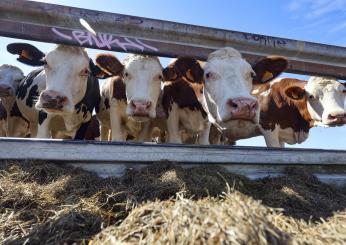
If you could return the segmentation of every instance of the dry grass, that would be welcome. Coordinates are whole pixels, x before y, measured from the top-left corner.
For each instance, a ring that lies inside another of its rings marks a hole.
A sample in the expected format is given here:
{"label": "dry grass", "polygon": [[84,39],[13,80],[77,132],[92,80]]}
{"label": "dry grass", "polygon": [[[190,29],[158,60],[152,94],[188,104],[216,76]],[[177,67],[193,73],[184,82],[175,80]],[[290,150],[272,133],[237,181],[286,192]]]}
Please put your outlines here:
{"label": "dry grass", "polygon": [[251,181],[241,176],[231,174],[218,167],[195,168],[186,170],[171,164],[159,164],[137,171],[130,171],[120,178],[112,178],[102,179],[92,173],[48,163],[30,163],[2,163],[0,173],[0,240],[2,244],[90,244],[213,244],[217,243],[228,244],[346,244],[346,190],[332,187],[321,183],[312,176],[300,170],[290,169],[284,177]]}

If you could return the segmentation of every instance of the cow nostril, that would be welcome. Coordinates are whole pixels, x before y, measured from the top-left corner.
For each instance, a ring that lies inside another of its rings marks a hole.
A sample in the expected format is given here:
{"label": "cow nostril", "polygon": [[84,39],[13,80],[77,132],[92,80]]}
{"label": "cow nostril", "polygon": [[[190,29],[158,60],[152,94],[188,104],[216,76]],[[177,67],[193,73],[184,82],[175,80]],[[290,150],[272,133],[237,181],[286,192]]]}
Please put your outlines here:
{"label": "cow nostril", "polygon": [[235,109],[238,108],[238,104],[236,103],[231,99],[229,100],[228,101],[228,105],[233,108]]}
{"label": "cow nostril", "polygon": [[146,105],[147,110],[149,108],[150,108],[152,103],[149,101],[148,101]]}
{"label": "cow nostril", "polygon": [[330,114],[328,115],[328,119],[333,120],[341,119],[346,118],[346,113],[343,113],[339,114]]}

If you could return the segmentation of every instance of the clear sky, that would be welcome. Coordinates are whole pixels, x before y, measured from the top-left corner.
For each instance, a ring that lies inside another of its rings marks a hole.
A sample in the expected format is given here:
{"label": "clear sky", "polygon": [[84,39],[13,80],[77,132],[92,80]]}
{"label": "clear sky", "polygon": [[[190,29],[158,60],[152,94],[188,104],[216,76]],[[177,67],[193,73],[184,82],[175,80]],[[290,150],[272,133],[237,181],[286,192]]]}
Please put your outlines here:
{"label": "clear sky", "polygon": [[[154,0],[99,0],[95,1],[75,0],[49,0],[40,2],[45,2],[97,10],[138,16],[206,26],[281,37],[329,44],[341,46],[346,46],[346,0],[263,0],[259,1],[247,0],[215,0],[211,1],[191,0],[176,0],[172,1]],[[334,128],[313,128],[310,132],[310,136],[306,142],[291,147],[338,149],[346,149],[346,126]],[[18,40],[0,37],[0,50],[3,50],[2,62],[19,66],[26,73],[30,72],[30,67],[19,64],[14,57],[6,52],[6,44]],[[265,146],[263,136],[250,139],[238,141],[238,145],[244,145]],[[29,42],[34,44],[43,51],[47,51],[53,48],[52,44]],[[94,57],[98,50],[88,50],[90,57]],[[298,77],[295,75],[286,73],[281,76]],[[168,59],[162,59],[162,65],[166,64]],[[124,58],[123,54],[117,53],[118,58]],[[309,78],[305,76],[298,76],[304,79]]]}

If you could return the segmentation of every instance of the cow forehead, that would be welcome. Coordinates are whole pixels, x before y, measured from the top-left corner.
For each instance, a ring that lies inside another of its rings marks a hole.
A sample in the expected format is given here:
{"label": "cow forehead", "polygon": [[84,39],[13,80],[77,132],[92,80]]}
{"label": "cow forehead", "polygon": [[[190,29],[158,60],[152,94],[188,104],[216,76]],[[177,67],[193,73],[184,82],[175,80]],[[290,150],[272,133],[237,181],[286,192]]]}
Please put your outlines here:
{"label": "cow forehead", "polygon": [[313,94],[320,94],[325,92],[340,91],[343,89],[343,85],[337,80],[329,78],[319,77],[311,77],[308,81],[305,87],[306,91]]}
{"label": "cow forehead", "polygon": [[211,70],[220,74],[221,75],[241,74],[245,74],[250,72],[254,72],[250,64],[243,59],[241,58],[232,57],[234,58],[225,58],[221,59],[217,58],[212,59],[205,64],[203,69],[207,72]]}
{"label": "cow forehead", "polygon": [[45,58],[47,61],[49,65],[55,65],[68,64],[72,67],[70,68],[76,67],[80,68],[85,66],[89,64],[89,58],[86,52],[83,48],[68,46],[63,45],[59,45],[56,49],[53,50],[48,53],[47,54]]}
{"label": "cow forehead", "polygon": [[144,55],[138,55],[134,54],[126,57],[123,62],[125,67],[125,70],[136,72],[146,71],[153,72],[161,72],[163,68],[158,58],[156,57]]}

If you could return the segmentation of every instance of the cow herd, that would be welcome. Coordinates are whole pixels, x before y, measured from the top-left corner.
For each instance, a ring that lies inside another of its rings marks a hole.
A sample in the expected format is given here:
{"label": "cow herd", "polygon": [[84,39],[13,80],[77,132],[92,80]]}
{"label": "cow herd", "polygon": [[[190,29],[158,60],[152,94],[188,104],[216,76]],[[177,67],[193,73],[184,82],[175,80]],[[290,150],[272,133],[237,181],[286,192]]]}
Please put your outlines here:
{"label": "cow herd", "polygon": [[[248,63],[237,50],[230,47],[219,49],[209,54],[207,62],[201,62],[191,57],[179,57],[163,68],[158,58],[146,55],[130,54],[121,62],[112,54],[98,54],[95,60],[90,59],[84,48],[59,45],[48,53],[44,53],[35,47],[25,43],[13,43],[6,46],[9,52],[18,56],[17,61],[36,68],[26,76],[18,67],[11,65],[0,65],[0,137],[18,137],[74,139],[150,142],[153,138],[162,143],[219,144],[234,144],[237,140],[262,135],[269,147],[283,147],[285,143],[292,144],[301,143],[307,139],[310,129],[315,126],[331,127],[346,125],[346,112],[344,106],[346,91],[346,85],[332,78],[320,77],[312,77],[307,81],[278,77],[288,66],[287,58],[279,56],[265,57],[253,64]],[[100,88],[98,79],[106,79]]]}

